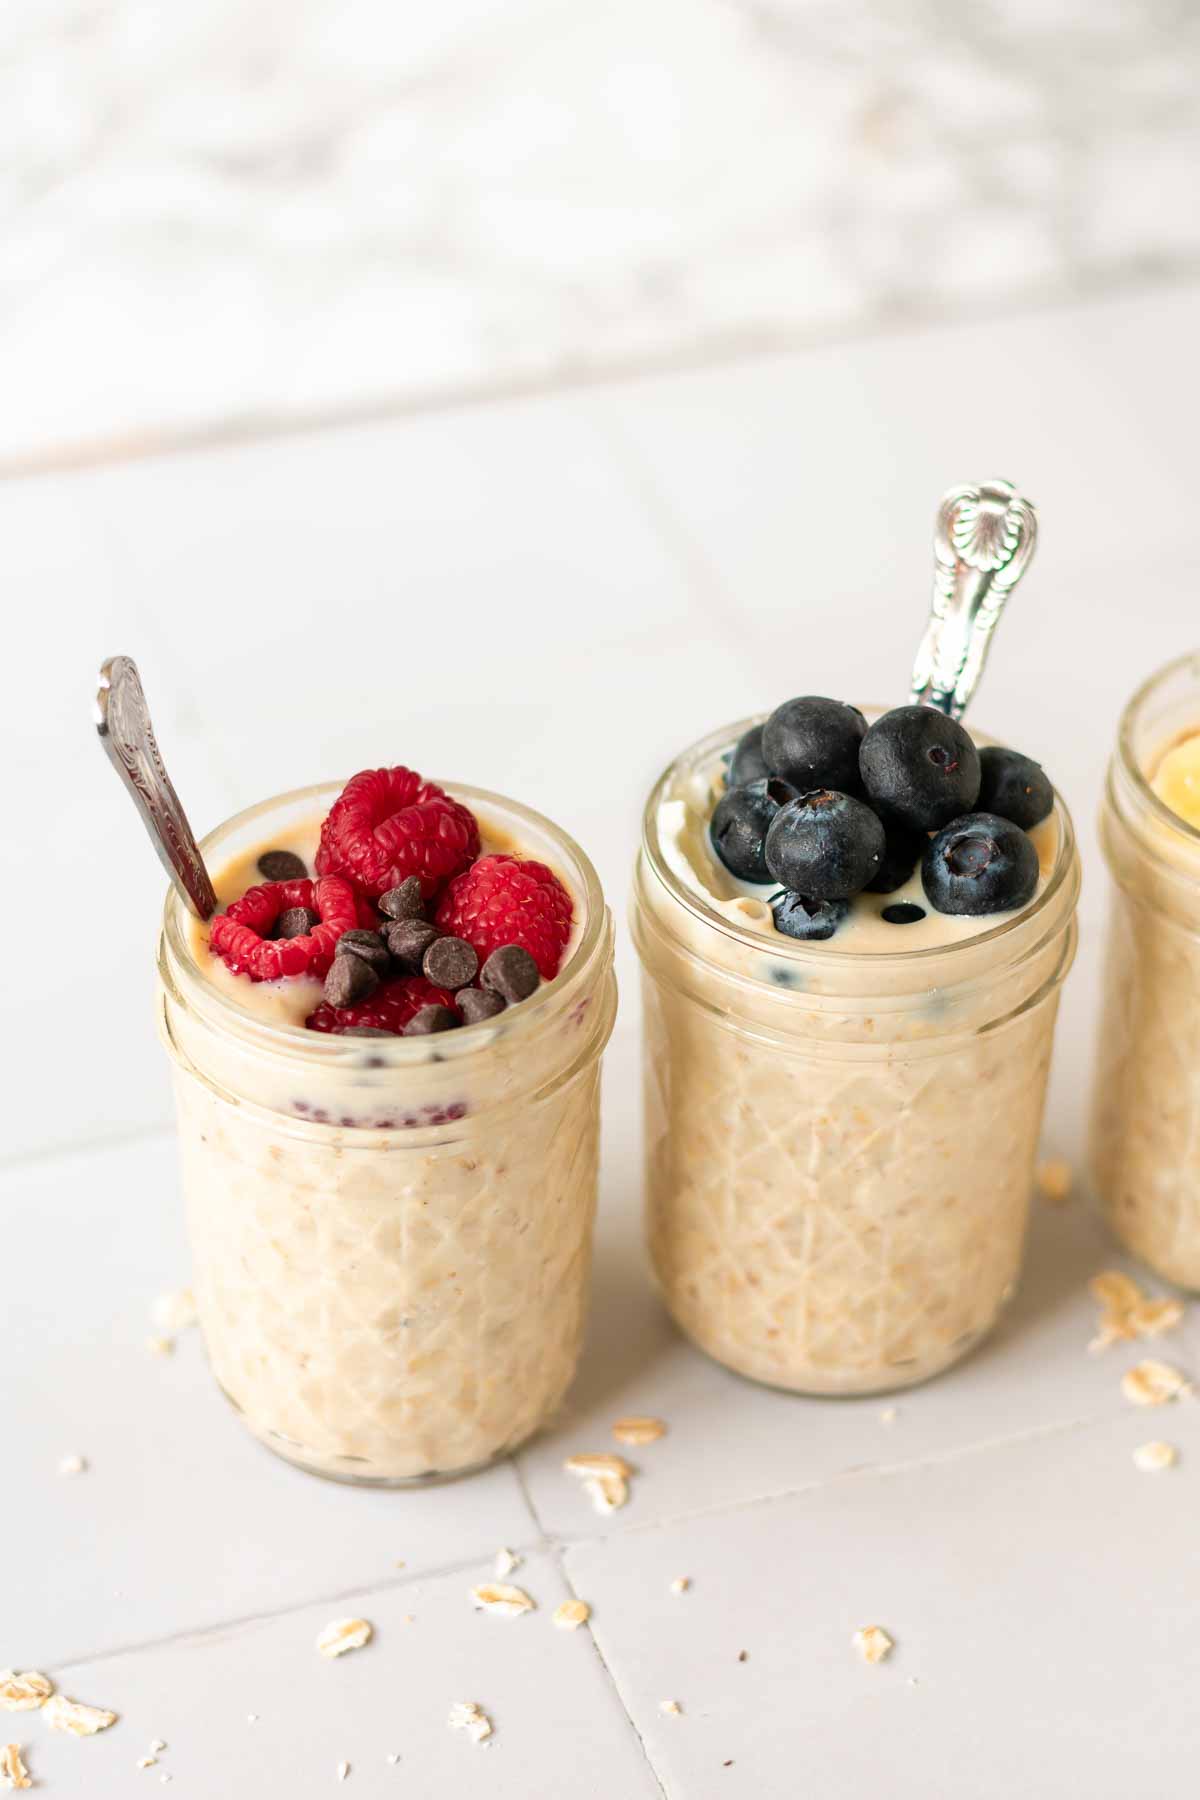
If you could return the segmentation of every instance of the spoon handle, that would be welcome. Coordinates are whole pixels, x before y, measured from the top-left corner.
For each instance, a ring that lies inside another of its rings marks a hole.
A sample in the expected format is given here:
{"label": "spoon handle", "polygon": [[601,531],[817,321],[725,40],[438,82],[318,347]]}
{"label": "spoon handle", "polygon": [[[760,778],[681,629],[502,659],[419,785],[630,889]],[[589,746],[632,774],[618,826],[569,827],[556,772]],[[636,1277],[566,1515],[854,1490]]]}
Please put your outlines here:
{"label": "spoon handle", "polygon": [[934,545],[935,562],[931,614],[913,668],[911,701],[933,706],[957,719],[962,717],[980,680],[994,628],[1009,596],[1024,573],[1036,548],[1037,518],[1034,507],[1008,481],[994,480],[953,488],[942,497],[935,522]]}
{"label": "spoon handle", "polygon": [[131,795],[166,870],[192,912],[205,921],[217,910],[217,897],[192,830],[166,770],[152,728],[150,717],[138,670],[132,658],[118,655],[101,665],[94,721],[107,755]]}

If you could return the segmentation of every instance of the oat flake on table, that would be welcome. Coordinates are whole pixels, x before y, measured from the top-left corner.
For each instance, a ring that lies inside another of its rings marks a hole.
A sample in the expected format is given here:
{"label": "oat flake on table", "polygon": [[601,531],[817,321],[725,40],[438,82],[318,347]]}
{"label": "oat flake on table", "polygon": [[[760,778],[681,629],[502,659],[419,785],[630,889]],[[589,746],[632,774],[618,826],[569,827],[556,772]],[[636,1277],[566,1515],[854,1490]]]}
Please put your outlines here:
{"label": "oat flake on table", "polygon": [[372,1639],[373,1629],[368,1621],[358,1618],[347,1618],[334,1621],[326,1625],[317,1637],[315,1646],[319,1654],[329,1659],[338,1657],[349,1651],[364,1647]]}
{"label": "oat flake on table", "polygon": [[53,1684],[44,1674],[34,1671],[19,1673],[9,1670],[0,1671],[0,1709],[15,1712],[36,1710],[43,1707],[45,1702],[54,1692]]}
{"label": "oat flake on table", "polygon": [[1038,1164],[1036,1172],[1037,1185],[1044,1199],[1052,1204],[1062,1204],[1070,1197],[1073,1178],[1071,1166],[1064,1158],[1049,1158]]}
{"label": "oat flake on table", "polygon": [[163,1333],[174,1334],[186,1329],[197,1323],[198,1315],[194,1295],[191,1287],[165,1292],[156,1297],[151,1309],[153,1322]]}
{"label": "oat flake on table", "polygon": [[877,1664],[886,1658],[894,1647],[894,1642],[886,1631],[877,1625],[872,1625],[855,1631],[852,1642],[864,1661],[870,1664]]}
{"label": "oat flake on table", "polygon": [[658,1440],[665,1434],[667,1427],[663,1420],[650,1416],[630,1415],[617,1420],[612,1427],[612,1435],[620,1442],[631,1447],[642,1447]]}
{"label": "oat flake on table", "polygon": [[7,1790],[30,1789],[33,1784],[23,1760],[20,1746],[14,1743],[9,1743],[0,1750],[0,1785]]}
{"label": "oat flake on table", "polygon": [[523,1590],[514,1586],[502,1584],[481,1584],[470,1589],[470,1597],[476,1608],[500,1617],[516,1617],[534,1609],[535,1601]]}
{"label": "oat flake on table", "polygon": [[114,1712],[70,1700],[60,1693],[55,1693],[42,1707],[42,1716],[52,1728],[80,1737],[93,1735],[106,1729],[116,1722],[118,1715]]}
{"label": "oat flake on table", "polygon": [[447,1721],[449,1728],[464,1731],[478,1744],[492,1735],[493,1728],[491,1720],[476,1702],[456,1702],[451,1708]]}
{"label": "oat flake on table", "polygon": [[557,1607],[553,1615],[553,1622],[559,1629],[574,1630],[586,1623],[590,1617],[591,1609],[587,1603],[577,1598],[572,1598],[564,1601]]}
{"label": "oat flake on table", "polygon": [[1122,1394],[1133,1404],[1144,1407],[1159,1406],[1175,1399],[1188,1390],[1186,1378],[1175,1368],[1154,1359],[1146,1359],[1126,1372],[1121,1381]]}
{"label": "oat flake on table", "polygon": [[494,1567],[494,1572],[497,1579],[502,1581],[517,1570],[521,1565],[523,1558],[518,1554],[507,1548],[501,1548],[496,1555]]}
{"label": "oat flake on table", "polygon": [[1160,1440],[1154,1440],[1146,1443],[1136,1448],[1132,1454],[1133,1461],[1138,1469],[1144,1472],[1160,1472],[1173,1466],[1177,1461],[1178,1453],[1174,1446]]}

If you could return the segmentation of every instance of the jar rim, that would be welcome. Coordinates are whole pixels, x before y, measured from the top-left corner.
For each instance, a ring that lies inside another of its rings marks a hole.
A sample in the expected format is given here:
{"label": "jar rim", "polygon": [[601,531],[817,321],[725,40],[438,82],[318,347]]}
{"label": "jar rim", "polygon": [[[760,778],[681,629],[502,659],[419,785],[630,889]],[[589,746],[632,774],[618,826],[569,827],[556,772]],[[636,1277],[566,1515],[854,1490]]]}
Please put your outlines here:
{"label": "jar rim", "polygon": [[[748,926],[740,926],[680,880],[663,853],[658,832],[658,814],[677,771],[685,764],[698,765],[732,747],[744,733],[770,715],[761,713],[719,728],[685,749],[663,770],[651,789],[643,815],[642,845],[648,864],[669,894],[705,925],[752,952],[762,952],[765,934]],[[1054,814],[1059,826],[1055,863],[1043,890],[1030,904],[1005,916],[1002,923],[973,935],[920,949],[869,952],[870,967],[883,971],[932,967],[935,962],[982,950],[1040,919],[1058,898],[1076,863],[1074,826],[1064,801],[1056,788]],[[776,932],[769,941],[771,959],[836,973],[863,967],[864,955],[861,951],[833,950],[824,941],[804,942]],[[870,716],[887,708],[862,708]]]}
{"label": "jar rim", "polygon": [[[459,782],[438,782],[456,799],[505,825],[546,839],[567,868],[576,904],[584,907],[583,929],[565,966],[526,1001],[502,1014],[506,1030],[535,1031],[546,1018],[566,1010],[611,935],[610,917],[596,869],[584,851],[567,832],[533,809],[494,792]],[[257,1015],[211,982],[192,952],[189,928],[194,918],[176,887],[170,885],[164,902],[159,957],[160,978],[218,1029],[257,1043],[263,1050],[294,1057],[312,1066],[336,1066],[362,1057],[363,1041]],[[487,1050],[496,1036],[496,1021],[485,1021],[451,1032],[422,1037],[371,1040],[371,1053],[395,1069],[412,1068],[431,1061],[462,1061]],[[205,858],[236,832],[282,807],[329,804],[344,789],[344,780],[314,784],[276,794],[228,817],[199,840]]]}
{"label": "jar rim", "polygon": [[1143,680],[1125,705],[1118,722],[1116,756],[1123,776],[1132,788],[1139,802],[1159,824],[1185,842],[1200,849],[1200,830],[1171,809],[1154,790],[1142,767],[1135,748],[1136,731],[1144,711],[1163,687],[1183,673],[1190,673],[1200,694],[1200,650],[1192,650],[1160,666]]}

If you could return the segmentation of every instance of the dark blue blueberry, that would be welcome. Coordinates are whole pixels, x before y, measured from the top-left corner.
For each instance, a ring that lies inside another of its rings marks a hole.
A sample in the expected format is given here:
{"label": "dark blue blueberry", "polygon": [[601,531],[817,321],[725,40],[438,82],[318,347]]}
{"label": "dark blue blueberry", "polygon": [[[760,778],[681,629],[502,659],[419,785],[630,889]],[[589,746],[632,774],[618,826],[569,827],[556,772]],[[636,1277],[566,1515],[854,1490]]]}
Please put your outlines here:
{"label": "dark blue blueberry", "polygon": [[927,914],[924,908],[914,903],[894,903],[882,909],[881,918],[890,924],[901,925],[916,923],[925,918]]}
{"label": "dark blue blueberry", "polygon": [[898,708],[882,716],[867,732],[860,752],[860,770],[869,800],[889,823],[928,833],[969,812],[976,805],[980,783],[980,758],[973,742],[962,726],[935,708],[914,705]]}
{"label": "dark blue blueberry", "polygon": [[766,778],[769,772],[763,754],[762,745],[763,725],[756,725],[747,730],[737,742],[728,764],[728,784],[731,788]]}
{"label": "dark blue blueberry", "polygon": [[768,770],[803,793],[821,787],[854,794],[860,790],[859,751],[866,729],[866,720],[858,709],[836,700],[813,696],[790,699],[773,712],[763,728],[762,747]]}
{"label": "dark blue blueberry", "polygon": [[1026,904],[1033,895],[1039,878],[1039,860],[1032,841],[1020,827],[996,814],[980,812],[960,818],[947,825],[930,843],[922,864],[922,881],[926,895],[935,909],[946,914],[976,916],[1011,910]]}
{"label": "dark blue blueberry", "polygon": [[897,825],[885,824],[886,845],[882,863],[876,877],[869,883],[866,891],[883,894],[894,892],[911,877],[928,843],[928,834]]}
{"label": "dark blue blueberry", "polygon": [[782,805],[793,798],[793,791],[785,784],[763,779],[727,789],[714,810],[710,830],[714,851],[728,870],[740,879],[758,884],[770,879],[765,859],[765,842],[767,831]]}
{"label": "dark blue blueberry", "polygon": [[1028,830],[1046,818],[1052,810],[1054,801],[1053,787],[1040,764],[1017,752],[996,745],[980,750],[981,783],[977,804],[979,810],[994,813]]}
{"label": "dark blue blueberry", "polygon": [[849,913],[849,903],[846,899],[817,900],[791,892],[785,892],[771,902],[776,930],[793,938],[808,941],[822,941],[831,938]]}
{"label": "dark blue blueberry", "polygon": [[880,869],[886,843],[883,825],[869,807],[853,797],[826,788],[803,794],[778,810],[768,830],[765,851],[766,865],[771,875],[785,888],[814,900],[846,899],[862,890]]}

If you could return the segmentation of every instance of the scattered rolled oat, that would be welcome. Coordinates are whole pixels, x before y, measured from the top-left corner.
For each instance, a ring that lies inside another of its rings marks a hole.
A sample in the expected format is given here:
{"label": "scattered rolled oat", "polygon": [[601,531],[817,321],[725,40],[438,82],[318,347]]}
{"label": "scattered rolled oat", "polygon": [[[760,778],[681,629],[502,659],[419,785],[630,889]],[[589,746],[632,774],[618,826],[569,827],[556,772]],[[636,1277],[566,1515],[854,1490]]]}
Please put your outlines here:
{"label": "scattered rolled oat", "polygon": [[599,1475],[587,1478],[583,1483],[584,1489],[591,1497],[595,1511],[604,1516],[626,1505],[628,1498],[628,1484],[621,1476]]}
{"label": "scattered rolled oat", "polygon": [[667,1428],[664,1421],[655,1417],[631,1415],[621,1418],[612,1425],[612,1434],[617,1441],[632,1447],[642,1447],[658,1440],[665,1434]]}
{"label": "scattered rolled oat", "polygon": [[55,1693],[45,1703],[42,1709],[42,1716],[52,1728],[80,1737],[93,1735],[115,1724],[118,1715],[114,1712],[69,1700],[60,1693]]}
{"label": "scattered rolled oat", "polygon": [[73,1476],[86,1472],[88,1465],[87,1460],[79,1454],[68,1454],[61,1458],[58,1465],[58,1473],[63,1476]]}
{"label": "scattered rolled oat", "polygon": [[681,1595],[687,1591],[691,1585],[691,1578],[686,1576],[679,1576],[670,1583],[672,1594]]}
{"label": "scattered rolled oat", "polygon": [[1172,1466],[1177,1462],[1178,1453],[1174,1446],[1160,1440],[1155,1440],[1142,1445],[1133,1451],[1133,1461],[1138,1469],[1145,1472],[1159,1472]]}
{"label": "scattered rolled oat", "polygon": [[400,1762],[400,1757],[399,1753],[389,1753],[386,1759],[389,1765],[396,1765]]}
{"label": "scattered rolled oat", "polygon": [[1089,1347],[1095,1351],[1103,1350],[1113,1343],[1142,1336],[1159,1336],[1174,1328],[1184,1317],[1184,1304],[1175,1297],[1153,1297],[1146,1295],[1132,1278],[1120,1271],[1110,1270],[1093,1277],[1089,1285],[1092,1295],[1102,1308],[1098,1334]]}
{"label": "scattered rolled oat", "polygon": [[535,1603],[525,1591],[518,1587],[501,1584],[482,1584],[470,1589],[470,1598],[478,1609],[503,1617],[515,1617],[534,1609]]}
{"label": "scattered rolled oat", "polygon": [[889,1426],[895,1422],[899,1413],[895,1406],[890,1406],[883,1409],[879,1414],[880,1422]]}
{"label": "scattered rolled oat", "polygon": [[155,1756],[148,1754],[138,1759],[137,1766],[140,1769],[145,1769],[156,1766],[157,1760]]}
{"label": "scattered rolled oat", "polygon": [[503,1580],[521,1566],[523,1558],[509,1549],[503,1548],[497,1552],[495,1560],[494,1571],[498,1580]]}
{"label": "scattered rolled oat", "polygon": [[31,1711],[41,1708],[54,1691],[52,1682],[43,1674],[31,1670],[20,1674],[10,1670],[2,1670],[0,1674],[0,1709],[7,1711]]}
{"label": "scattered rolled oat", "polygon": [[156,1739],[151,1742],[150,1749],[150,1754],[157,1754],[163,1751],[168,1747],[165,1741],[160,1739]]}
{"label": "scattered rolled oat", "polygon": [[253,1713],[247,1714],[247,1723],[252,1724],[258,1722],[259,1715]]}
{"label": "scattered rolled oat", "polygon": [[587,1602],[573,1598],[562,1602],[556,1609],[553,1615],[553,1623],[562,1630],[575,1630],[590,1618],[591,1609]]}
{"label": "scattered rolled oat", "polygon": [[660,1711],[666,1714],[673,1715],[681,1715],[682,1711],[681,1704],[676,1700],[668,1699],[660,1702]]}
{"label": "scattered rolled oat", "polygon": [[853,1635],[852,1642],[865,1662],[872,1664],[877,1664],[887,1657],[894,1646],[893,1641],[886,1631],[875,1624],[856,1631]]}
{"label": "scattered rolled oat", "polygon": [[564,1467],[567,1472],[583,1477],[628,1479],[634,1472],[632,1466],[623,1458],[611,1452],[574,1454],[565,1461]]}
{"label": "scattered rolled oat", "polygon": [[165,1785],[171,1781],[172,1777],[169,1772],[163,1772],[159,1778],[161,1783]]}
{"label": "scattered rolled oat", "polygon": [[348,1761],[342,1760],[337,1766],[337,1779],[340,1781],[345,1781],[350,1773],[350,1765]]}
{"label": "scattered rolled oat", "polygon": [[29,1789],[33,1784],[22,1758],[21,1746],[10,1742],[0,1750],[0,1782],[6,1790]]}
{"label": "scattered rolled oat", "polygon": [[1189,1384],[1181,1373],[1169,1365],[1153,1359],[1146,1359],[1126,1372],[1121,1381],[1122,1394],[1132,1403],[1139,1406],[1160,1406],[1176,1398],[1187,1390]]}
{"label": "scattered rolled oat", "polygon": [[1039,1164],[1036,1171],[1036,1181],[1044,1199],[1053,1204],[1063,1204],[1070,1196],[1073,1178],[1070,1164],[1063,1158],[1051,1158]]}
{"label": "scattered rolled oat", "polygon": [[151,1311],[153,1321],[163,1333],[175,1334],[197,1323],[197,1307],[191,1287],[178,1290],[165,1292],[155,1299]]}
{"label": "scattered rolled oat", "polygon": [[451,1708],[448,1718],[448,1726],[452,1729],[465,1730],[477,1744],[492,1735],[493,1728],[492,1722],[476,1702],[456,1702]]}
{"label": "scattered rolled oat", "polygon": [[319,1633],[315,1646],[319,1654],[329,1659],[336,1658],[349,1651],[365,1646],[372,1639],[373,1627],[364,1619],[348,1618],[331,1622]]}
{"label": "scattered rolled oat", "polygon": [[145,1341],[145,1347],[148,1353],[157,1357],[164,1358],[173,1354],[175,1346],[174,1339],[170,1337],[161,1335],[150,1335]]}

